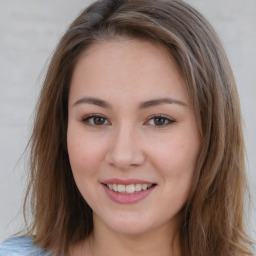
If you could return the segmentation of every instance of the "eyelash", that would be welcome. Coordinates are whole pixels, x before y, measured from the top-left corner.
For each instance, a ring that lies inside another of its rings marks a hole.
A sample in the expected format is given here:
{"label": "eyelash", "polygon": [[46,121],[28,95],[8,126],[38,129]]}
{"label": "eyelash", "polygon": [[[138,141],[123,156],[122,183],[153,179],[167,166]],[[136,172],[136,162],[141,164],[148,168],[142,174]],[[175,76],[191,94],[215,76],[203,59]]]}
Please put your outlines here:
{"label": "eyelash", "polygon": [[[175,122],[174,120],[166,116],[161,114],[157,114],[150,117],[147,122],[151,121],[149,120],[163,119],[165,124],[161,125],[152,125],[157,127],[155,128],[163,128]],[[103,116],[95,114],[92,115],[86,116],[86,117],[82,119],[82,122],[89,126],[95,127],[96,128],[100,128],[106,124],[99,125],[95,124],[91,124],[90,121],[90,120],[94,120],[94,118],[100,118],[104,119],[104,122],[108,119]]]}

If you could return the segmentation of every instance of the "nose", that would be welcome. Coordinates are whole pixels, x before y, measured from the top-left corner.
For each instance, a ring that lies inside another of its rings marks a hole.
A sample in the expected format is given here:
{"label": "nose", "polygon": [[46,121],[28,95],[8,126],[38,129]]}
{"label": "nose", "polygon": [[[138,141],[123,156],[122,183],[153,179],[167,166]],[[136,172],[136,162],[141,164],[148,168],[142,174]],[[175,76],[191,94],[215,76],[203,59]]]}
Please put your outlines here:
{"label": "nose", "polygon": [[145,161],[145,154],[143,151],[138,134],[133,128],[124,127],[117,130],[113,135],[110,145],[106,154],[106,159],[107,163],[116,167],[120,169],[127,169],[138,166],[142,165]]}

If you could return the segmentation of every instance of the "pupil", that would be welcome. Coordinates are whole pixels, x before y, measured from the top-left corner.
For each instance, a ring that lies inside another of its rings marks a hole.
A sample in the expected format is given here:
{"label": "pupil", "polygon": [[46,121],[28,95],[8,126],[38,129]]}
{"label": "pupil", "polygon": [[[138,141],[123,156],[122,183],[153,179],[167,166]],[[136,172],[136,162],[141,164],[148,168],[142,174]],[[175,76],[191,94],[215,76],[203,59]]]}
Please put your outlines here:
{"label": "pupil", "polygon": [[101,125],[104,124],[104,118],[100,117],[95,117],[94,119],[94,123],[97,125]]}
{"label": "pupil", "polygon": [[165,123],[165,119],[163,118],[156,118],[155,120],[155,124],[158,125],[163,125]]}

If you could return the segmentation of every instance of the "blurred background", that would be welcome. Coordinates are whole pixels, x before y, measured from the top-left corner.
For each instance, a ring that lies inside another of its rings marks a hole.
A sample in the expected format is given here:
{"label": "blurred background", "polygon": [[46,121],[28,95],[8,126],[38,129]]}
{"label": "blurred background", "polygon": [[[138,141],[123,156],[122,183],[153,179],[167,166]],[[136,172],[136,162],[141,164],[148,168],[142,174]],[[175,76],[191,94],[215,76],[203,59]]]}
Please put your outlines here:
{"label": "blurred background", "polygon": [[[80,11],[93,1],[79,0],[0,0],[0,138],[0,242],[20,229],[23,225],[22,206],[26,183],[26,158],[23,154],[29,138],[33,121],[33,111],[42,83],[49,59],[58,41],[67,27]],[[244,119],[245,135],[248,159],[247,164],[248,175],[252,198],[252,206],[247,210],[249,218],[248,228],[252,238],[256,241],[256,113],[256,0],[187,0],[187,2],[203,13],[217,31],[223,43],[229,57],[237,82],[240,95]]]}

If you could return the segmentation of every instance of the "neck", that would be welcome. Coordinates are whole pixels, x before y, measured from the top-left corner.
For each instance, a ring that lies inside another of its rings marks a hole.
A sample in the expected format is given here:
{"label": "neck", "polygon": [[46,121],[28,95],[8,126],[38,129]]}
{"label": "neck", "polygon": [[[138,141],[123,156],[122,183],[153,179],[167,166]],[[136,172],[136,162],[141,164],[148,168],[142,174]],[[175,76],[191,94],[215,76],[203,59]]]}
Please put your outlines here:
{"label": "neck", "polygon": [[180,238],[178,231],[176,233],[174,228],[170,229],[170,224],[169,226],[161,227],[155,230],[141,234],[135,235],[125,234],[121,234],[109,229],[101,223],[94,226],[94,230],[92,234],[88,239],[76,247],[69,255],[74,256],[86,256],[84,255],[93,256],[120,256],[118,255],[127,256],[153,256],[157,255],[162,256],[180,256],[182,255],[181,251]]}

